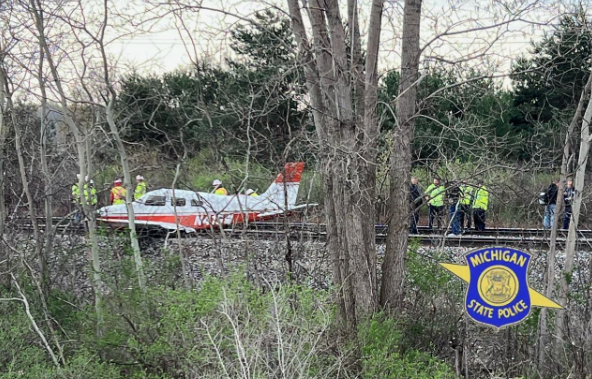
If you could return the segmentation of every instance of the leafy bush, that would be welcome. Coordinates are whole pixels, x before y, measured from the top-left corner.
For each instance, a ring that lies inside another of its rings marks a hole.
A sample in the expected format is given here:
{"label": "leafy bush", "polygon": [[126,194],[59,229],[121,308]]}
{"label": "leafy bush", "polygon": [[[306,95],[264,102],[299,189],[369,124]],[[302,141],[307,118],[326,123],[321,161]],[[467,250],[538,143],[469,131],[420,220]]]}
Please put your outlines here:
{"label": "leafy bush", "polygon": [[449,366],[428,354],[412,350],[402,352],[401,345],[402,335],[396,321],[385,317],[383,315],[379,315],[360,326],[359,337],[361,342],[362,362],[362,378],[385,379],[447,379],[456,377]]}
{"label": "leafy bush", "polygon": [[[49,297],[48,306],[58,327],[56,335],[64,351],[65,367],[55,368],[19,302],[0,302],[0,312],[9,316],[0,319],[0,345],[4,354],[0,358],[0,379],[25,378],[35,379],[120,378],[206,378],[233,377],[269,378],[274,377],[297,378],[448,378],[448,368],[429,355],[403,348],[404,334],[393,320],[376,318],[361,326],[360,335],[362,359],[358,361],[353,341],[341,340],[335,320],[336,309],[332,300],[332,292],[311,289],[293,284],[267,283],[265,288],[256,287],[244,277],[243,271],[239,267],[234,274],[224,278],[207,277],[200,282],[199,289],[174,288],[165,267],[160,273],[163,277],[155,277],[144,292],[136,288],[130,257],[124,255],[118,260],[111,260],[109,269],[113,275],[105,279],[105,286],[111,289],[103,297],[103,322],[98,335],[94,306],[61,293],[54,293]],[[31,307],[52,348],[57,353],[55,343],[42,321],[44,316],[33,292],[30,297]],[[10,297],[9,293],[0,293],[0,297]],[[147,273],[153,268],[147,264]]]}

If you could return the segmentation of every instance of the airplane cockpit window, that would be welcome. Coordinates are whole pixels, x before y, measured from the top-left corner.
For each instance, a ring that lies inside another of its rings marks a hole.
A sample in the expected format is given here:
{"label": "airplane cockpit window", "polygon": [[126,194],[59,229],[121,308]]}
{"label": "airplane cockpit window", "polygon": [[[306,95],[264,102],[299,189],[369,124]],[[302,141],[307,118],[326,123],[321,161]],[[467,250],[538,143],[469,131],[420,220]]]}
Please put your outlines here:
{"label": "airplane cockpit window", "polygon": [[191,202],[191,206],[196,207],[202,207],[203,205],[203,201],[195,199],[192,199]]}
{"label": "airplane cockpit window", "polygon": [[166,200],[165,196],[160,196],[152,195],[145,199],[144,201],[144,205],[149,206],[164,206],[166,202]]}
{"label": "airplane cockpit window", "polygon": [[[175,198],[175,206],[178,207],[184,207],[186,204],[186,199],[182,198]],[[174,199],[171,199],[171,203],[173,200]]]}

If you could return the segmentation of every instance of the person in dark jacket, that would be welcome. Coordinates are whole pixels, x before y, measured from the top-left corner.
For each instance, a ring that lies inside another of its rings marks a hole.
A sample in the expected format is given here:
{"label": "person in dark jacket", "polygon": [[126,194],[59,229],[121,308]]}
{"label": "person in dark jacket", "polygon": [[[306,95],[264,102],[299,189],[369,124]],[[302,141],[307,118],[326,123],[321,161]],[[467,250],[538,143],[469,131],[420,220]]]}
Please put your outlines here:
{"label": "person in dark jacket", "polygon": [[564,191],[564,210],[563,229],[568,229],[572,213],[572,204],[574,197],[575,193],[575,189],[573,187],[573,181],[570,179],[568,179]]}
{"label": "person in dark jacket", "polygon": [[545,196],[547,204],[545,207],[545,212],[543,221],[544,229],[549,229],[552,227],[554,220],[554,216],[557,198],[559,180],[555,180],[554,182],[550,184],[546,191]]}
{"label": "person in dark jacket", "polygon": [[414,234],[418,234],[417,226],[419,221],[419,208],[422,203],[422,197],[420,188],[416,177],[411,177],[410,193],[409,199],[411,210],[410,229],[410,233]]}
{"label": "person in dark jacket", "polygon": [[450,237],[457,236],[462,233],[460,222],[461,202],[463,195],[460,184],[456,181],[452,181],[447,187],[446,195],[447,195],[449,210],[449,217],[451,225],[452,233],[448,235]]}

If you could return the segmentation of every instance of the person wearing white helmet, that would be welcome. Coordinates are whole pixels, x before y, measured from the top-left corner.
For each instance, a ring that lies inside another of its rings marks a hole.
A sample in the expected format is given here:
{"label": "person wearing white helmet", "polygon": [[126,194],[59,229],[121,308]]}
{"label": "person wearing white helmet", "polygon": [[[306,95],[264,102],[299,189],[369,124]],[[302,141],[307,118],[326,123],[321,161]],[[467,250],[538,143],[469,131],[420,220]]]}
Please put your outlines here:
{"label": "person wearing white helmet", "polygon": [[222,188],[222,183],[219,179],[215,179],[212,184],[214,188],[214,194],[221,195],[227,195],[227,191],[223,186]]}
{"label": "person wearing white helmet", "polygon": [[[74,217],[74,223],[77,224],[82,220],[84,213],[82,207],[82,203],[81,192],[79,186],[79,182],[81,178],[81,174],[77,174],[77,179],[78,181],[73,184],[72,189],[72,201],[77,209],[77,211]],[[84,202],[88,205],[93,207],[97,205],[98,201],[97,192],[93,185],[94,183],[91,179],[89,182],[89,176],[87,175],[84,182],[82,191],[84,199]]]}
{"label": "person wearing white helmet", "polygon": [[147,186],[142,175],[137,175],[136,178],[137,183],[134,194],[134,200],[138,200],[146,194],[147,190]]}
{"label": "person wearing white helmet", "polygon": [[246,195],[249,196],[253,196],[255,197],[259,195],[252,189],[250,187],[248,190],[247,188]]}

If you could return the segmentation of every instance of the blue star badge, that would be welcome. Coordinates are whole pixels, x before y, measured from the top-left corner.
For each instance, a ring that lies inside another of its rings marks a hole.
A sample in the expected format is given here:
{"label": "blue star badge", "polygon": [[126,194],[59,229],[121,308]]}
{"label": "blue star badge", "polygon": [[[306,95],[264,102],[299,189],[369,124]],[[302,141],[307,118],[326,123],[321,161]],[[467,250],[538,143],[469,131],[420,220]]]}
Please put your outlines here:
{"label": "blue star badge", "polygon": [[468,315],[476,322],[499,328],[519,323],[526,319],[530,313],[532,306],[561,309],[561,306],[528,286],[527,270],[531,259],[530,254],[515,249],[503,247],[489,247],[469,252],[465,256],[468,265],[461,265],[446,263],[439,264],[469,284],[466,292],[465,309]]}

